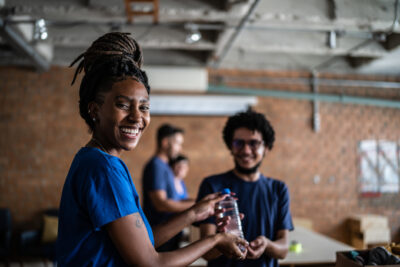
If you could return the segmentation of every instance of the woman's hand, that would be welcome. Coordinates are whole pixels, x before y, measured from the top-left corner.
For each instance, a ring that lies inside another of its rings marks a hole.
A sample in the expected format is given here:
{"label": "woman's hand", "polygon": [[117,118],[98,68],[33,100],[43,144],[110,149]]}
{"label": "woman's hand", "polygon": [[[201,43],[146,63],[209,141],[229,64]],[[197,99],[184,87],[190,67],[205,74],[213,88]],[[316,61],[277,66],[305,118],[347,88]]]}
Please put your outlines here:
{"label": "woman's hand", "polygon": [[228,195],[226,194],[224,195],[218,192],[216,193],[210,194],[201,199],[201,200],[192,206],[189,210],[193,212],[194,214],[194,222],[201,221],[206,219],[211,216],[215,214],[215,204],[227,197]]}
{"label": "woman's hand", "polygon": [[235,235],[228,233],[220,233],[216,235],[220,237],[220,239],[216,247],[223,255],[229,258],[238,259],[245,259],[247,254],[247,251],[249,244],[247,241]]}
{"label": "woman's hand", "polygon": [[[228,209],[218,207],[218,204],[215,208],[215,216],[216,220],[217,232],[222,232],[220,233],[226,232],[226,227],[229,223],[231,219],[231,217],[229,216],[225,216],[224,218],[223,213],[229,210],[226,210]],[[244,214],[239,212],[240,220],[243,220],[244,216]],[[233,196],[237,195],[233,192],[231,192],[231,197],[234,197],[237,201],[237,198]]]}
{"label": "woman's hand", "polygon": [[[217,232],[222,233],[226,232],[226,228],[229,223],[232,217],[228,216],[223,217],[223,213],[227,210],[225,209],[217,209],[215,210],[216,224],[217,228]],[[242,221],[245,215],[243,213],[239,213],[240,218]]]}

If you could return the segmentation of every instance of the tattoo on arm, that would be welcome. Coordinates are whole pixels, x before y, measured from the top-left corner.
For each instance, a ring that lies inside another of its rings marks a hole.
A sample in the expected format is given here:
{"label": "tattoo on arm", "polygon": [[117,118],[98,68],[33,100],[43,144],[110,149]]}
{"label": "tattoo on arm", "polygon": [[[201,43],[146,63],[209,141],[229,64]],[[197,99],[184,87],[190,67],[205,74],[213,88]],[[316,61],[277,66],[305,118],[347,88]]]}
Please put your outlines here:
{"label": "tattoo on arm", "polygon": [[141,216],[138,214],[133,215],[136,217],[136,222],[135,224],[137,228],[141,228],[143,224],[143,222]]}

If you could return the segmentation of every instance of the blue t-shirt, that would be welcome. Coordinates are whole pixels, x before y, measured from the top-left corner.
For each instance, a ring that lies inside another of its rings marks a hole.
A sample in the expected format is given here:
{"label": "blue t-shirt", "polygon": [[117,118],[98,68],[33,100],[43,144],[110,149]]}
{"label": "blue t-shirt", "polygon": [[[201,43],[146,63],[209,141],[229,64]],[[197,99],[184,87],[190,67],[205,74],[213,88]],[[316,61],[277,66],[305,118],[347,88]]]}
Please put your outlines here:
{"label": "blue t-shirt", "polygon": [[57,256],[58,266],[126,266],[126,265],[103,226],[115,220],[130,214],[139,213],[144,221],[150,240],[154,246],[153,232],[140,206],[139,198],[127,167],[122,160],[95,148],[83,147],[76,155],[72,163],[63,188],[60,206],[57,246]]}
{"label": "blue t-shirt", "polygon": [[159,224],[167,220],[171,217],[173,213],[163,212],[157,211],[152,202],[149,196],[149,192],[157,190],[165,190],[168,199],[177,200],[182,200],[180,194],[176,191],[174,181],[174,174],[172,170],[168,164],[163,161],[158,157],[153,157],[146,165],[143,172],[142,182],[143,188],[143,209],[151,225],[154,226]]}
{"label": "blue t-shirt", "polygon": [[[233,192],[237,194],[239,211],[245,215],[242,224],[245,239],[250,242],[262,235],[271,240],[275,240],[275,236],[278,230],[288,229],[293,230],[292,220],[289,205],[290,203],[288,190],[286,186],[283,182],[260,175],[260,178],[254,182],[248,182],[241,179],[234,174],[232,170],[228,172],[206,178],[201,184],[198,195],[198,200],[208,194],[221,191],[225,188],[229,188]],[[237,261],[221,256],[208,262],[208,266],[216,266],[220,267],[227,266],[236,266],[273,267],[278,266],[277,260],[266,256],[262,256],[256,260],[248,259],[241,261]],[[199,223],[215,223],[213,217]]]}

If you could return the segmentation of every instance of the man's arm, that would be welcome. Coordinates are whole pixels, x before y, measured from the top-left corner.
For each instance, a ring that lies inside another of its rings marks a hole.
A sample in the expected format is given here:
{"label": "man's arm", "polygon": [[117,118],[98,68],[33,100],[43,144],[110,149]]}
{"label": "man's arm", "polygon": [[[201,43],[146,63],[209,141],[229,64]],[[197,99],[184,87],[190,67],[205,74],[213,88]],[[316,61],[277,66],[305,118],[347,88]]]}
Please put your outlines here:
{"label": "man's arm", "polygon": [[156,190],[148,192],[148,194],[153,205],[159,212],[168,212],[175,213],[183,211],[191,207],[195,203],[193,200],[175,201],[177,200],[168,199],[167,194],[165,190]]}
{"label": "man's arm", "polygon": [[284,230],[280,230],[277,232],[276,239],[275,241],[271,241],[267,247],[265,251],[265,254],[271,257],[279,259],[284,259],[286,256],[288,252],[289,248],[289,240],[288,236],[289,234],[289,230],[285,229]]}
{"label": "man's arm", "polygon": [[274,241],[269,240],[266,236],[258,236],[255,240],[251,241],[248,250],[248,258],[253,259],[258,259],[263,253],[269,257],[279,259],[284,259],[288,252],[289,247],[288,236],[289,231],[286,229],[282,230],[279,230],[276,235],[276,240]]}

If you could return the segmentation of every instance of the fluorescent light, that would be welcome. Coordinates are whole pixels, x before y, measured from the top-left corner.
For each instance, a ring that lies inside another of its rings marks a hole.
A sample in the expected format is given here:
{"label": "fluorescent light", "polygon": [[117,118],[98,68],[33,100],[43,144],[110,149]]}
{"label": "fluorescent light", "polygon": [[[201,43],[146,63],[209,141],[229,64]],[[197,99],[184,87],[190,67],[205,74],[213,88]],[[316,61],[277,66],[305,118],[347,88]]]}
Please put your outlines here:
{"label": "fluorescent light", "polygon": [[45,21],[44,19],[40,19],[36,21],[35,26],[34,39],[37,40],[45,40],[48,38],[48,34]]}
{"label": "fluorescent light", "polygon": [[330,31],[328,34],[328,46],[332,49],[336,48],[337,44],[336,39],[337,35],[335,31]]}

